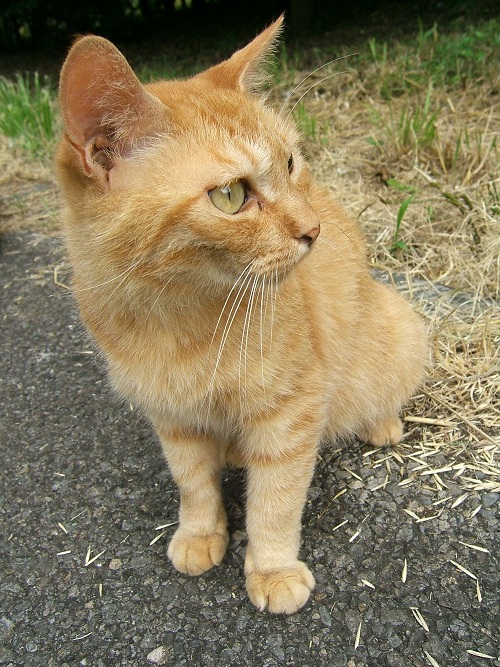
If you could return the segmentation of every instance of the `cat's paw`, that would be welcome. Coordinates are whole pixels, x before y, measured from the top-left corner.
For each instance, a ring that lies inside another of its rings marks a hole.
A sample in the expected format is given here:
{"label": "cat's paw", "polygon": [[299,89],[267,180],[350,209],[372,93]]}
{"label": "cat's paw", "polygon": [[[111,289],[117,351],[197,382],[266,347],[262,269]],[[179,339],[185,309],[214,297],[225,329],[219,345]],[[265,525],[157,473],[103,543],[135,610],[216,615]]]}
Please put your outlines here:
{"label": "cat's paw", "polygon": [[304,563],[297,561],[297,566],[275,571],[265,572],[255,571],[248,574],[246,580],[246,588],[251,601],[260,611],[268,611],[272,613],[278,613],[293,614],[303,607],[307,601],[315,585],[314,577]]}
{"label": "cat's paw", "polygon": [[391,418],[367,429],[360,434],[361,439],[376,447],[381,447],[398,444],[402,438],[403,430],[403,425],[400,419],[396,417],[397,418]]}
{"label": "cat's paw", "polygon": [[215,565],[219,565],[223,558],[228,544],[229,538],[227,531],[205,535],[192,535],[178,528],[171,541],[167,553],[175,568],[182,573],[197,576],[211,569]]}

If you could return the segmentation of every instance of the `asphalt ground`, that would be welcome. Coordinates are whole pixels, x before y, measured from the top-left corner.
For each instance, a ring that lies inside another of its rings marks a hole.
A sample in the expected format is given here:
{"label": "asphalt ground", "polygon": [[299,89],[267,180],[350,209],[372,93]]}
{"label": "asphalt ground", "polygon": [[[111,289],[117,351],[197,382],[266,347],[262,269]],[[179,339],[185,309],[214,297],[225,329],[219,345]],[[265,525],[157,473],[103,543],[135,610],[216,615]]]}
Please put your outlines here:
{"label": "asphalt ground", "polygon": [[0,664],[48,667],[142,665],[207,666],[382,667],[500,665],[499,540],[498,493],[469,493],[462,503],[463,489],[449,480],[446,491],[438,492],[424,484],[402,485],[406,472],[393,458],[375,467],[361,445],[348,442],[341,450],[323,449],[305,507],[302,555],[315,574],[317,586],[308,604],[300,613],[287,617],[259,613],[246,598],[243,575],[244,533],[244,475],[236,470],[223,475],[232,538],[223,564],[198,579],[175,572],[165,553],[177,519],[178,497],[152,429],[136,411],[112,394],[100,360],[78,319],[70,292],[60,285],[67,277],[53,271],[64,259],[59,239],[25,231],[0,237],[0,469],[1,475],[0,526]]}

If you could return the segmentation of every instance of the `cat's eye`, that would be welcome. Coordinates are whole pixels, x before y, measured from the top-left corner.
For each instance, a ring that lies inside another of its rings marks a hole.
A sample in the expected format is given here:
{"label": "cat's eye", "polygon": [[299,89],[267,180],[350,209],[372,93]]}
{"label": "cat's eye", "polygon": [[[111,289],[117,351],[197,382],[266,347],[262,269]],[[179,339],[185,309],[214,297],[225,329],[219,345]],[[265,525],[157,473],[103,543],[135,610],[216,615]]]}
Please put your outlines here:
{"label": "cat's eye", "polygon": [[293,170],[294,166],[294,164],[293,155],[291,154],[288,160],[288,164],[287,165],[289,174],[291,174]]}
{"label": "cat's eye", "polygon": [[228,214],[234,214],[238,212],[246,200],[246,191],[243,182],[240,180],[225,186],[218,188],[212,190],[208,193],[214,205],[222,212]]}

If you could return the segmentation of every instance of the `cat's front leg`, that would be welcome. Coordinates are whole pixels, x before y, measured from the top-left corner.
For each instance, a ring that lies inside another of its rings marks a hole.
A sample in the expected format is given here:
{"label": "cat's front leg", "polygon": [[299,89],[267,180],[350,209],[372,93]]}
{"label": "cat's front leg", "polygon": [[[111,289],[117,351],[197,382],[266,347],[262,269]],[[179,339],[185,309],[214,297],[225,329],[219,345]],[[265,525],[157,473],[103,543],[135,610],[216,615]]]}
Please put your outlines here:
{"label": "cat's front leg", "polygon": [[227,520],[226,513],[222,502],[220,482],[221,462],[218,442],[213,438],[200,434],[156,426],[170,470],[180,492],[179,526],[170,543],[168,550],[168,555],[176,569],[183,573],[194,575],[199,575],[222,562],[228,543]]}
{"label": "cat's front leg", "polygon": [[313,576],[305,564],[298,560],[302,512],[315,465],[319,433],[298,436],[288,433],[285,437],[290,438],[286,447],[274,448],[272,441],[266,451],[247,453],[248,482],[247,497],[247,524],[248,544],[245,562],[246,586],[251,602],[261,610],[267,610],[274,613],[295,613],[306,603],[315,584]]}

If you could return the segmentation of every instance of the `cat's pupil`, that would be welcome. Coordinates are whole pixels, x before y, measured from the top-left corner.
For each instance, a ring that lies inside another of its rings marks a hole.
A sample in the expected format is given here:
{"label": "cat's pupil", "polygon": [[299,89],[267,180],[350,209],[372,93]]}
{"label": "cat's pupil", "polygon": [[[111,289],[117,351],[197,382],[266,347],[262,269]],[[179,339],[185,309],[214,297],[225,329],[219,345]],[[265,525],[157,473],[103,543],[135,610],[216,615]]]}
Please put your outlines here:
{"label": "cat's pupil", "polygon": [[288,160],[288,171],[291,175],[294,166],[293,155],[290,155],[289,159]]}

